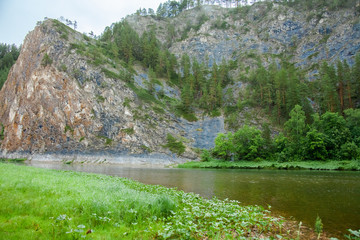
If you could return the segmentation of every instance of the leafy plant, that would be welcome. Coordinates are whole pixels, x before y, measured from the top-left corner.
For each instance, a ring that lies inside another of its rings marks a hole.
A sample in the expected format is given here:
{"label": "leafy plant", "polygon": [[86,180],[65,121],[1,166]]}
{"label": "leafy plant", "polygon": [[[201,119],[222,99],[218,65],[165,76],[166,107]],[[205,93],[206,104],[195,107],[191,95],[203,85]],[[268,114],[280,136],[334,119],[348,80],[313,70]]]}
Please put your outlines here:
{"label": "leafy plant", "polygon": [[315,224],[315,231],[318,235],[317,239],[319,239],[321,234],[323,230],[323,224],[321,218],[318,216],[317,216]]}
{"label": "leafy plant", "polygon": [[349,229],[347,230],[351,233],[349,235],[345,235],[346,238],[350,240],[360,240],[360,230],[356,230],[358,231],[350,229]]}

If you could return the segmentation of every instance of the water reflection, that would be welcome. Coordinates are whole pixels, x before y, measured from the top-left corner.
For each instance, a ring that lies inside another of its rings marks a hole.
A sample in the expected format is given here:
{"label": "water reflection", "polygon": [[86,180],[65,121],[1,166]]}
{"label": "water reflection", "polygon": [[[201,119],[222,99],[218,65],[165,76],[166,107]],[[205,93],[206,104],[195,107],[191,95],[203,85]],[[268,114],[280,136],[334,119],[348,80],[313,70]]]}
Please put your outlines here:
{"label": "water reflection", "polygon": [[114,165],[74,165],[39,163],[30,163],[30,165],[47,168],[99,173],[130,178],[148,184],[157,184],[169,187],[176,187],[181,190],[197,193],[204,197],[208,198],[215,196],[222,199],[226,198],[238,200],[244,204],[255,204],[264,206],[271,205],[272,211],[287,217],[293,216],[297,220],[313,227],[317,214],[323,221],[325,230],[340,237],[349,228],[360,229],[360,172],[327,172],[305,171],[247,170],[212,170],[190,169],[164,169],[142,168],[126,168]]}

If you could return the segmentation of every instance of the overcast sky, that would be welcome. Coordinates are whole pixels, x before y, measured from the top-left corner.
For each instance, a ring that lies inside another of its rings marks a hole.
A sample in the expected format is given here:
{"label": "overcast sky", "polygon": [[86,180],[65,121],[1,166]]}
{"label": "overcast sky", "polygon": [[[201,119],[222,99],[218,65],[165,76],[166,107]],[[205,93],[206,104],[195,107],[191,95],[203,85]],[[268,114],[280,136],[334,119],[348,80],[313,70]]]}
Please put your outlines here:
{"label": "overcast sky", "polygon": [[106,26],[110,26],[112,23],[117,22],[127,15],[134,13],[140,8],[152,8],[156,11],[158,5],[167,0],[0,0],[0,43],[5,43],[10,44],[14,43],[19,46],[23,41],[27,33],[33,29],[36,25],[37,21],[42,21],[45,17],[58,19],[61,16],[71,20],[76,20],[78,24],[78,31],[88,33],[92,31],[97,35],[101,34]]}

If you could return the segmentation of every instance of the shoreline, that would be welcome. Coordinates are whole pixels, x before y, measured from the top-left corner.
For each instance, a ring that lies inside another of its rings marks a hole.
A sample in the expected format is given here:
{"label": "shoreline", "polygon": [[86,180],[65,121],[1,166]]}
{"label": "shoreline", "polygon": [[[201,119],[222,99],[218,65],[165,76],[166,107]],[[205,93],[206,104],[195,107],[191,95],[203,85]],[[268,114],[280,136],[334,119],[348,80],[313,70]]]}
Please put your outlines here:
{"label": "shoreline", "polygon": [[9,160],[16,159],[24,161],[33,162],[55,163],[72,164],[111,164],[118,165],[126,167],[136,167],[159,168],[165,168],[170,167],[187,162],[189,159],[182,158],[159,153],[147,154],[139,154],[133,155],[127,154],[93,153],[95,154],[87,153],[68,154],[60,153],[39,154],[21,153],[10,153],[8,154],[0,153],[0,159],[5,159]]}
{"label": "shoreline", "polygon": [[176,167],[181,168],[196,168],[219,169],[239,169],[278,170],[303,170],[326,171],[360,171],[360,160],[329,161],[302,161],[286,162],[264,161],[255,162],[253,161],[244,161],[230,162],[215,160],[205,162],[193,161],[180,164]]}

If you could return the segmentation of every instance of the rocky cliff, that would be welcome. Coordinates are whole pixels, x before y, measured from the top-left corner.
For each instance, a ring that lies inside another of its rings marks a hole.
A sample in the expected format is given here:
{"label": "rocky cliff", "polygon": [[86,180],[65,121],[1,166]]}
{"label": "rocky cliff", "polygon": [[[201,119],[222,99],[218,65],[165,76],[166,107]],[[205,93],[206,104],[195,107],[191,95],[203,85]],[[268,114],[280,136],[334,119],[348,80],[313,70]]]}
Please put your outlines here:
{"label": "rocky cliff", "polygon": [[[48,159],[80,159],[120,161],[132,161],[145,162],[152,158],[169,163],[197,157],[196,148],[211,148],[217,133],[225,131],[224,117],[202,117],[196,122],[191,122],[175,116],[164,102],[159,101],[156,97],[146,95],[143,90],[149,81],[147,70],[140,66],[134,66],[134,72],[130,74],[121,64],[95,51],[97,42],[53,20],[46,20],[27,35],[18,60],[11,70],[7,80],[0,93],[0,133],[1,155],[5,157],[14,156],[33,158],[43,156]],[[160,20],[150,16],[143,17],[134,15],[125,18],[139,34],[154,26],[158,39],[164,44],[178,57],[185,53],[211,66],[214,62],[219,63],[223,60],[236,60],[240,67],[232,73],[236,79],[238,71],[247,71],[256,66],[259,60],[265,63],[277,61],[286,55],[293,62],[308,71],[310,79],[317,71],[317,66],[321,60],[326,59],[332,62],[345,59],[352,65],[354,55],[360,50],[360,20],[355,8],[330,12],[325,9],[309,12],[300,12],[282,5],[261,3],[244,10],[207,6],[186,11],[174,18]],[[180,92],[175,86],[169,86],[165,81],[155,85],[155,92],[160,91],[170,99],[180,99]],[[186,146],[185,152],[176,157],[166,146],[169,133]],[[233,86],[237,92],[244,86],[240,82],[236,82]],[[94,63],[94,55],[102,59],[102,64]],[[124,76],[108,74],[114,70],[124,74]],[[126,78],[133,78],[134,83],[130,85]],[[82,47],[87,49],[85,55]]]}
{"label": "rocky cliff", "polygon": [[[192,57],[196,57],[200,62],[207,59],[210,67],[215,61],[218,65],[223,59],[227,60],[232,59],[243,63],[243,67],[255,67],[257,60],[255,55],[259,56],[262,62],[268,62],[287,56],[298,66],[308,70],[310,74],[316,73],[316,66],[322,59],[333,63],[339,60],[346,60],[353,65],[355,55],[360,49],[360,15],[356,7],[332,11],[326,8],[309,11],[304,9],[296,9],[281,4],[261,2],[247,8],[233,9],[228,9],[217,6],[204,6],[188,11],[182,12],[178,17],[162,20],[158,20],[150,16],[141,16],[133,15],[125,18],[140,34],[151,26],[155,26],[158,38],[164,43],[169,45],[170,49],[175,55],[180,56],[185,52]],[[174,25],[174,32],[168,30],[170,25]]]}
{"label": "rocky cliff", "polygon": [[[141,101],[136,93],[127,86],[125,82],[118,79],[107,77],[104,73],[104,66],[96,67],[89,63],[89,59],[77,53],[76,49],[72,49],[72,44],[80,42],[86,42],[83,35],[61,25],[57,21],[47,20],[27,35],[18,60],[11,70],[8,79],[0,93],[0,118],[4,131],[1,146],[3,156],[15,155],[29,157],[37,153],[56,156],[62,158],[88,158],[94,160],[94,153],[100,159],[112,159],[118,156],[130,156],[140,158],[153,155],[160,159],[177,159],[165,146],[167,133],[179,138],[187,137],[186,142],[188,146],[182,156],[186,158],[196,158],[190,147],[199,144],[203,147],[202,141],[207,141],[207,147],[212,145],[213,135],[211,140],[201,138],[197,141],[186,131],[192,124],[185,120],[179,119],[167,112],[160,110],[151,104]],[[195,124],[199,127],[203,124],[212,131],[212,125],[218,123],[218,119],[206,119]],[[135,76],[141,86],[142,76],[146,82],[146,74],[140,73]],[[215,131],[223,131],[222,123]]]}

